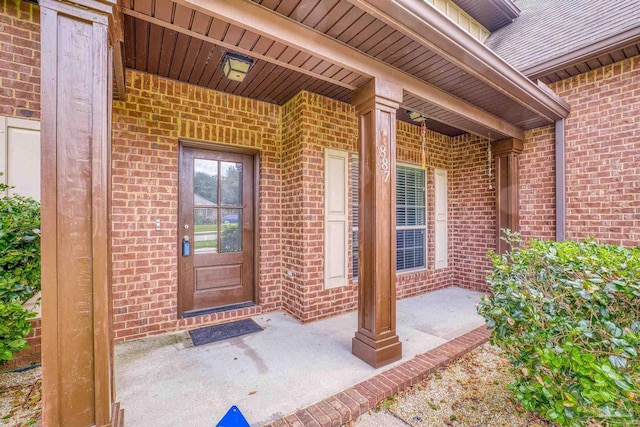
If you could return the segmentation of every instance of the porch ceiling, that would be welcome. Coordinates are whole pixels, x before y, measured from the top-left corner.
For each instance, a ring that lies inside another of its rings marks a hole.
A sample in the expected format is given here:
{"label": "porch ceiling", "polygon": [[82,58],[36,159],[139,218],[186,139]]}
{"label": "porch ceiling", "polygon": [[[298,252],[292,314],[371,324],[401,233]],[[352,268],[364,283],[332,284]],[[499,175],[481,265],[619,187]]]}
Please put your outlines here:
{"label": "porch ceiling", "polygon": [[[314,55],[283,43],[265,33],[253,32],[246,26],[231,23],[195,7],[187,0],[123,0],[120,5],[124,13],[125,62],[127,67],[214,89],[282,105],[302,89],[349,103],[352,91],[371,78],[371,74],[342,66],[336,61]],[[285,17],[392,67],[402,73],[406,73],[467,103],[477,107],[506,122],[522,128],[533,128],[554,121],[531,108],[521,99],[469,72],[423,43],[381,20],[363,6],[358,8],[358,0],[234,0],[238,2],[261,5],[253,7],[269,11],[271,15]],[[445,109],[405,90],[404,107],[419,111],[429,118],[428,126],[435,131],[453,136],[468,132],[486,135],[492,131],[450,109]],[[226,79],[221,71],[220,60],[226,50],[238,52],[254,58],[255,64],[245,81],[240,83]],[[402,111],[398,116],[402,120],[411,121]]]}

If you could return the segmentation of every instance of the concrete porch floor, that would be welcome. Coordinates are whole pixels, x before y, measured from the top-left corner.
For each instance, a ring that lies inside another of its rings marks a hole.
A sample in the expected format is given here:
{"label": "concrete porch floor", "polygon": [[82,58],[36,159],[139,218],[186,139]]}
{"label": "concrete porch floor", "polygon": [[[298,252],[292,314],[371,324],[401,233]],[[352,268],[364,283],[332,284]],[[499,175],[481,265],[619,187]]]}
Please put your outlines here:
{"label": "concrete porch floor", "polygon": [[302,324],[282,312],[267,313],[253,318],[265,331],[193,348],[186,332],[167,334],[121,344],[115,347],[116,396],[125,410],[126,425],[139,427],[150,426],[215,426],[231,405],[237,405],[252,426],[265,424],[332,395],[485,324],[474,308],[483,294],[455,287],[451,287],[419,296],[400,300],[397,304],[397,331],[403,346],[403,357],[401,361],[376,370],[351,354],[351,341],[356,329],[356,311],[308,324]]}

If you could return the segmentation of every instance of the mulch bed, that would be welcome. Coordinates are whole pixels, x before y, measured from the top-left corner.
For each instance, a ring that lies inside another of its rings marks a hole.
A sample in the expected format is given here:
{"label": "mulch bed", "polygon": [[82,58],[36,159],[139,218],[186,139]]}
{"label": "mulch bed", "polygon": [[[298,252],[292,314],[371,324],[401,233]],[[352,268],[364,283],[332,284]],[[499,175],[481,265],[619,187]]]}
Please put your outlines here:
{"label": "mulch bed", "polygon": [[41,416],[42,409],[41,400],[42,394],[41,387],[42,383],[41,376],[41,367],[37,367],[19,372],[14,372],[0,373],[0,426],[33,426]]}

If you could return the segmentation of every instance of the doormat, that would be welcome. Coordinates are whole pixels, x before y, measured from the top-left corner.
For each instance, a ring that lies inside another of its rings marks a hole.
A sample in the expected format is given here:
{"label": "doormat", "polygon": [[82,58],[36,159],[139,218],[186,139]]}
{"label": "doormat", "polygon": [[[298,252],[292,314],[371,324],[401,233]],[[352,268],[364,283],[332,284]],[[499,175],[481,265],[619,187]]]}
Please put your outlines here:
{"label": "doormat", "polygon": [[251,319],[245,319],[234,322],[206,327],[189,331],[190,336],[194,345],[197,346],[219,341],[252,333],[262,331],[263,329]]}

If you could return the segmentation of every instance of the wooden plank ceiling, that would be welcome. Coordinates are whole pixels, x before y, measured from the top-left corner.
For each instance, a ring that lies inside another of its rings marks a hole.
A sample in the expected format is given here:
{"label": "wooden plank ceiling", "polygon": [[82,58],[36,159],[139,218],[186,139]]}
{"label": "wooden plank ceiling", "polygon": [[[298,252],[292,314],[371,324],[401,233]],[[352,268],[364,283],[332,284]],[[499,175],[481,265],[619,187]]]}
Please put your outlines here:
{"label": "wooden plank ceiling", "polygon": [[[221,91],[282,105],[302,89],[349,103],[353,89],[367,82],[367,77],[259,35],[167,0],[124,0],[122,5],[125,13],[125,58],[127,67]],[[545,124],[538,116],[480,80],[468,74],[419,43],[404,35],[344,0],[251,0],[273,11],[323,33],[440,88],[509,122],[529,128]],[[402,120],[410,121],[404,110],[407,106],[431,118],[427,125],[434,130],[452,136],[464,133],[454,126],[460,120],[447,111],[437,108],[406,92],[404,102],[405,106],[398,116]],[[225,78],[221,70],[220,62],[227,49],[254,57],[254,66],[243,83],[238,83]]]}

